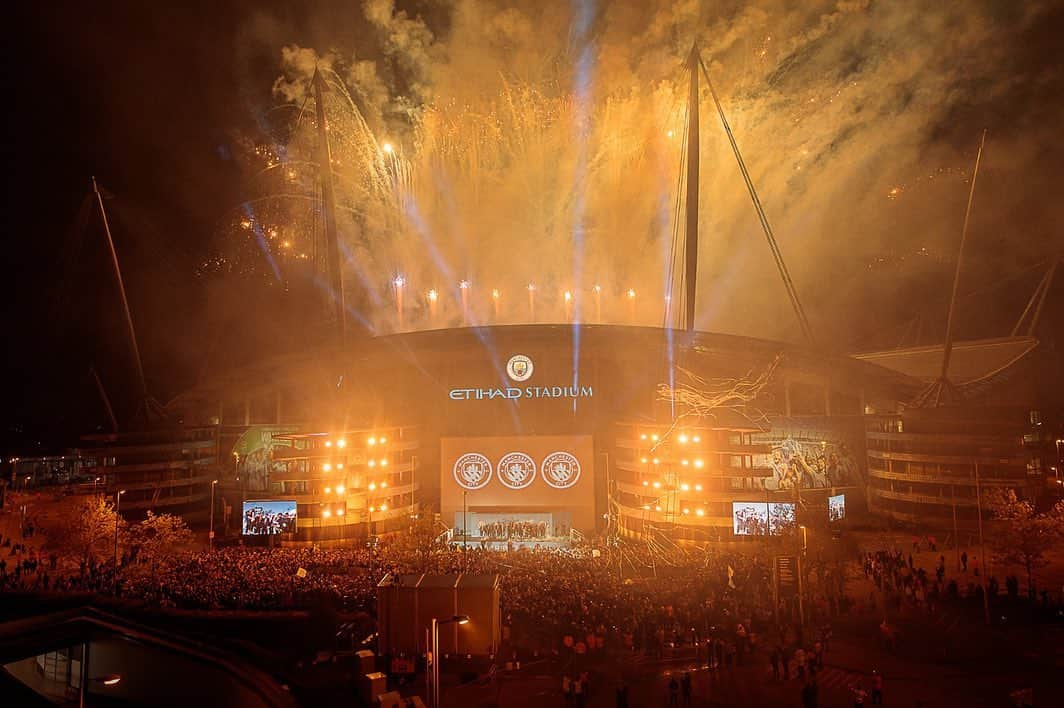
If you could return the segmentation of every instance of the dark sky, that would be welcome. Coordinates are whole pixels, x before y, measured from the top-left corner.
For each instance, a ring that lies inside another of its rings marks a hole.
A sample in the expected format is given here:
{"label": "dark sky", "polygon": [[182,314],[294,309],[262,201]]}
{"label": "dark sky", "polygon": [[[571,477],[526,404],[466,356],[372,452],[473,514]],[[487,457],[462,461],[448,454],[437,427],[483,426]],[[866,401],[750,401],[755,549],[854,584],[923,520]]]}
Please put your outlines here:
{"label": "dark sky", "polygon": [[[80,432],[87,421],[104,422],[88,370],[95,361],[121,416],[131,393],[133,376],[112,274],[94,210],[89,216],[92,227],[80,229],[79,210],[89,191],[92,174],[113,197],[106,200],[139,330],[151,390],[163,400],[189,379],[188,362],[172,354],[181,331],[190,332],[194,316],[204,304],[192,271],[214,220],[239,199],[239,177],[227,156],[229,136],[247,128],[266,100],[277,60],[272,56],[256,56],[246,43],[237,52],[237,36],[257,2],[147,2],[25,3],[33,9],[11,25],[19,36],[7,62],[10,92],[5,201],[5,322],[9,345],[4,387],[6,439],[17,439],[44,420],[61,433]],[[240,75],[250,66],[262,74],[243,82]],[[240,92],[245,86],[261,86],[259,96]]]}
{"label": "dark sky", "polygon": [[[66,440],[106,421],[88,369],[95,363],[122,418],[133,399],[134,379],[114,282],[95,213],[82,208],[94,174],[110,196],[107,205],[139,331],[149,389],[163,402],[192,380],[213,346],[209,334],[197,325],[211,304],[193,270],[210,245],[216,223],[242,199],[241,173],[231,156],[234,135],[252,135],[273,101],[269,90],[280,69],[279,49],[287,43],[324,49],[358,45],[365,22],[357,2],[334,0],[314,3],[254,0],[162,2],[114,1],[23,3],[5,16],[13,42],[6,46],[5,74],[9,105],[5,138],[4,243],[4,331],[8,338],[0,451],[27,450],[27,441]],[[1013,85],[1033,94],[1009,95],[996,103],[995,126],[1021,147],[1024,135],[1047,135],[1044,116],[1060,116],[1060,93],[1045,81],[1022,82],[1023,75],[1038,76],[1043,62],[1057,62],[1059,26],[1041,26],[1025,36],[1026,46],[1016,47]],[[1043,162],[1034,187],[1037,195],[1059,190],[1059,172]],[[968,143],[979,122],[959,107],[948,122],[965,125]],[[1056,96],[1054,110],[1029,110],[1045,96]],[[1026,104],[1020,122],[1008,114],[1009,105]],[[1059,207],[1040,223],[1060,223]],[[429,11],[446,3],[416,3]],[[1027,145],[1036,162],[1040,147]],[[1035,233],[1044,242],[1050,229]],[[1054,12],[1060,26],[1064,11]]]}

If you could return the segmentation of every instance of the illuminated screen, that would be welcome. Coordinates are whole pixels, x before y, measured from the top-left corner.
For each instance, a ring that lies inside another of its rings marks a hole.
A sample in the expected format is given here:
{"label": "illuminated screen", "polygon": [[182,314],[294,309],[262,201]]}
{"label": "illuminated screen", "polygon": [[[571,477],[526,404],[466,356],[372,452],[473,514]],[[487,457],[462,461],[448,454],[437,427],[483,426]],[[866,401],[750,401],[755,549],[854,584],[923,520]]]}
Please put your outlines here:
{"label": "illuminated screen", "polygon": [[246,535],[270,535],[282,533],[293,533],[296,529],[297,506],[295,500],[270,500],[268,501],[245,501],[243,504],[242,533]]}
{"label": "illuminated screen", "polygon": [[829,521],[838,521],[844,519],[846,514],[845,503],[845,494],[838,494],[840,495],[830,496],[828,500],[828,505]]}
{"label": "illuminated screen", "polygon": [[786,530],[793,528],[796,522],[796,507],[794,503],[768,503],[769,531],[770,535],[780,535]]}
{"label": "illuminated screen", "polygon": [[733,530],[735,535],[780,535],[785,530],[794,526],[795,522],[795,503],[786,503],[746,502],[736,501],[731,503],[733,508]]}
{"label": "illuminated screen", "polygon": [[768,531],[768,505],[763,502],[745,502],[733,501],[732,505],[733,509],[733,529],[735,535],[766,535]]}
{"label": "illuminated screen", "polygon": [[[512,536],[516,533],[527,536],[542,523],[550,525],[549,535],[554,535],[555,526],[587,531],[594,529],[594,456],[591,436],[504,436],[491,437],[441,438],[441,517],[447,521],[456,520],[455,526],[459,526],[464,515],[473,515],[467,520],[471,535],[481,535],[481,527],[493,530],[491,536]],[[504,524],[505,530],[500,532],[498,524]]]}

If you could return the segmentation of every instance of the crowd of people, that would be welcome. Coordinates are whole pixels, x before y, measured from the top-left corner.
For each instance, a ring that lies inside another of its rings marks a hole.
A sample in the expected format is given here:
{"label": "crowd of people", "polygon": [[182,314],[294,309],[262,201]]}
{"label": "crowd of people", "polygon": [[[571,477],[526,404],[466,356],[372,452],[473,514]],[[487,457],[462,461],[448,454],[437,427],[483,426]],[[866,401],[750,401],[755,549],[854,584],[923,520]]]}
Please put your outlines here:
{"label": "crowd of people", "polygon": [[483,538],[492,539],[516,539],[520,540],[543,539],[548,537],[550,529],[548,522],[542,521],[507,520],[488,522],[478,522],[478,535]]}

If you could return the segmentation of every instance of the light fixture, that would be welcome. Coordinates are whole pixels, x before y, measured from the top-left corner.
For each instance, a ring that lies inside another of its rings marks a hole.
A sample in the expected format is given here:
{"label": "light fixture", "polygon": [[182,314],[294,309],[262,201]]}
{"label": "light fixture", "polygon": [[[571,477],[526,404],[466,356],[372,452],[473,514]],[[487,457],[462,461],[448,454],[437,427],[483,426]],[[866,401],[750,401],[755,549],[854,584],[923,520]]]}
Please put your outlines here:
{"label": "light fixture", "polygon": [[387,438],[383,436],[381,436],[378,440],[378,441],[380,444],[384,444],[387,442]]}
{"label": "light fixture", "polygon": [[331,447],[332,446],[332,442],[328,440],[326,440],[324,444],[326,448],[327,447]]}
{"label": "light fixture", "polygon": [[382,481],[380,484],[381,489],[382,488],[386,488],[388,485],[386,481]]}
{"label": "light fixture", "polygon": [[700,436],[696,435],[695,434],[692,439],[694,443],[700,443],[701,439]]}
{"label": "light fixture", "polygon": [[376,484],[371,482],[368,486],[368,488],[371,492],[372,491],[376,490]]}
{"label": "light fixture", "polygon": [[376,461],[371,459],[367,461],[367,466],[371,468],[372,468],[376,466]]}
{"label": "light fixture", "polygon": [[382,504],[380,507],[380,511],[387,511],[387,507],[388,508],[386,504]]}
{"label": "light fixture", "polygon": [[643,433],[642,435],[641,433],[640,439],[645,441],[646,439],[647,441],[647,434]]}
{"label": "light fixture", "polygon": [[341,439],[337,441],[337,446],[341,448],[345,447],[346,445],[346,441],[345,439]]}
{"label": "light fixture", "polygon": [[661,511],[661,507],[660,505],[656,505],[655,507],[655,511],[659,512]]}
{"label": "light fixture", "polygon": [[375,437],[369,437],[367,440],[367,445],[372,446],[376,444],[377,440]]}
{"label": "light fixture", "polygon": [[644,486],[648,486],[649,484],[650,483],[646,480],[643,480],[642,485]]}
{"label": "light fixture", "polygon": [[653,487],[656,489],[660,489],[661,487],[661,483],[657,481],[656,480],[653,484]]}
{"label": "light fixture", "polygon": [[682,513],[685,515],[687,515],[690,513],[690,509],[688,508],[684,508]]}
{"label": "light fixture", "polygon": [[343,516],[345,512],[343,508],[341,507],[342,508],[338,508],[336,512],[337,516]]}
{"label": "light fixture", "polygon": [[343,494],[345,491],[345,487],[342,485],[338,486],[337,486],[335,490],[337,494]]}
{"label": "light fixture", "polygon": [[696,484],[695,487],[695,491],[702,491],[703,488],[701,484]]}
{"label": "light fixture", "polygon": [[678,440],[681,444],[685,444],[688,440],[688,438],[686,434],[681,434],[678,436]]}
{"label": "light fixture", "polygon": [[327,494],[331,493],[332,490],[331,487],[325,487],[323,491],[324,491],[325,494]]}
{"label": "light fixture", "polygon": [[652,461],[654,465],[658,465],[660,461],[658,458],[654,458]]}
{"label": "light fixture", "polygon": [[386,459],[381,459],[379,465],[380,463],[380,466],[384,467],[388,466],[388,460]]}
{"label": "light fixture", "polygon": [[627,297],[630,299],[634,299],[636,295],[636,294],[635,290],[630,288],[627,292]]}
{"label": "light fixture", "polygon": [[648,461],[646,457],[642,457],[641,459],[641,463],[645,464]]}
{"label": "light fixture", "polygon": [[325,509],[324,511],[323,509],[322,516],[325,518],[330,518],[331,516],[331,512],[329,509]]}
{"label": "light fixture", "polygon": [[651,435],[651,440],[656,442],[657,441],[659,440],[659,437],[657,433]]}
{"label": "light fixture", "polygon": [[323,471],[327,472],[331,471],[331,464],[329,463],[323,463],[322,467]]}
{"label": "light fixture", "polygon": [[459,282],[459,288],[463,290],[468,289],[471,283],[467,280],[463,280]]}
{"label": "light fixture", "polygon": [[690,488],[689,484],[685,483],[684,483],[680,485],[681,490],[685,492],[690,490]]}
{"label": "light fixture", "polygon": [[701,508],[696,510],[696,515],[702,517],[700,516],[704,516],[705,513],[703,509],[702,510]]}
{"label": "light fixture", "polygon": [[682,460],[682,466],[687,466],[689,465],[689,461],[686,459]]}
{"label": "light fixture", "polygon": [[700,459],[696,459],[694,463],[695,467],[701,469],[704,465],[704,461]]}
{"label": "light fixture", "polygon": [[343,463],[337,463],[336,467],[338,468],[336,469],[343,469],[344,466]]}
{"label": "light fixture", "polygon": [[493,289],[491,293],[491,295],[494,300],[498,300],[500,298],[501,294],[499,290],[497,289]]}
{"label": "light fixture", "polygon": [[369,508],[369,512],[372,513],[376,511],[375,507],[371,506]]}
{"label": "light fixture", "polygon": [[644,505],[643,508],[644,510],[649,511],[650,507],[649,505]]}

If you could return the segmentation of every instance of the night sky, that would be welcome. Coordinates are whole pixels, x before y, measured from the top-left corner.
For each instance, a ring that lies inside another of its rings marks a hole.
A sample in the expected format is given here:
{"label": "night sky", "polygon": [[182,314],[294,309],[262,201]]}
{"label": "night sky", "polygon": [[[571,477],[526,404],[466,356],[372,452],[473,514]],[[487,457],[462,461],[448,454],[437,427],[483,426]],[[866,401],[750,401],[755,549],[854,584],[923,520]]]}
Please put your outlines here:
{"label": "night sky", "polygon": [[[31,453],[39,442],[51,449],[107,422],[88,369],[95,364],[122,420],[132,405],[134,382],[116,290],[95,213],[83,208],[93,174],[109,195],[107,204],[140,339],[149,388],[163,402],[194,381],[214,352],[218,335],[200,326],[212,304],[195,269],[212,248],[219,220],[244,198],[243,174],[232,154],[242,137],[256,137],[267,110],[276,103],[270,88],[282,71],[280,49],[286,45],[359,52],[372,58],[375,50],[364,46],[367,21],[356,2],[235,1],[151,3],[129,1],[28,3],[7,14],[9,32],[16,35],[5,62],[9,105],[6,138],[4,329],[8,342],[3,391],[3,452]],[[1064,113],[1058,55],[1064,12],[1060,3],[1042,2],[1039,22],[1001,36],[1013,44],[997,50],[1010,59],[985,93],[975,90],[937,117],[942,123],[921,126],[920,155],[942,158],[935,164],[968,170],[980,128],[989,125],[1000,138],[988,170],[1006,183],[1016,179],[1002,153],[1010,153],[1030,180],[1021,197],[1006,200],[986,235],[993,239],[981,259],[980,279],[993,275],[995,253],[1030,250],[1030,258],[1011,258],[1009,271],[1016,273],[1061,249],[1059,126]],[[454,41],[447,2],[400,2],[431,26],[439,43],[453,41],[448,59],[457,67],[460,42]],[[908,283],[935,291],[953,264],[944,254],[933,268],[891,269],[877,296]],[[976,2],[986,25],[1016,25],[1012,3]],[[941,100],[955,100],[961,87],[986,81],[959,65]],[[773,86],[785,85],[802,56],[798,53],[766,75]],[[950,239],[960,233],[956,206],[966,198],[963,186],[950,204]],[[847,48],[857,74],[868,65],[860,59],[869,47]],[[600,9],[599,21],[623,27],[624,23]],[[832,297],[813,292],[811,310]],[[799,283],[818,280],[798,265]],[[948,254],[952,241],[943,238],[936,253]],[[742,3],[725,3],[742,21]],[[768,262],[768,253],[757,243],[756,259]],[[992,31],[972,47],[995,43]],[[913,181],[907,189],[918,194],[924,187]],[[898,259],[898,253],[882,253],[883,260]],[[944,53],[951,37],[941,34]],[[886,196],[887,184],[873,188]]]}

